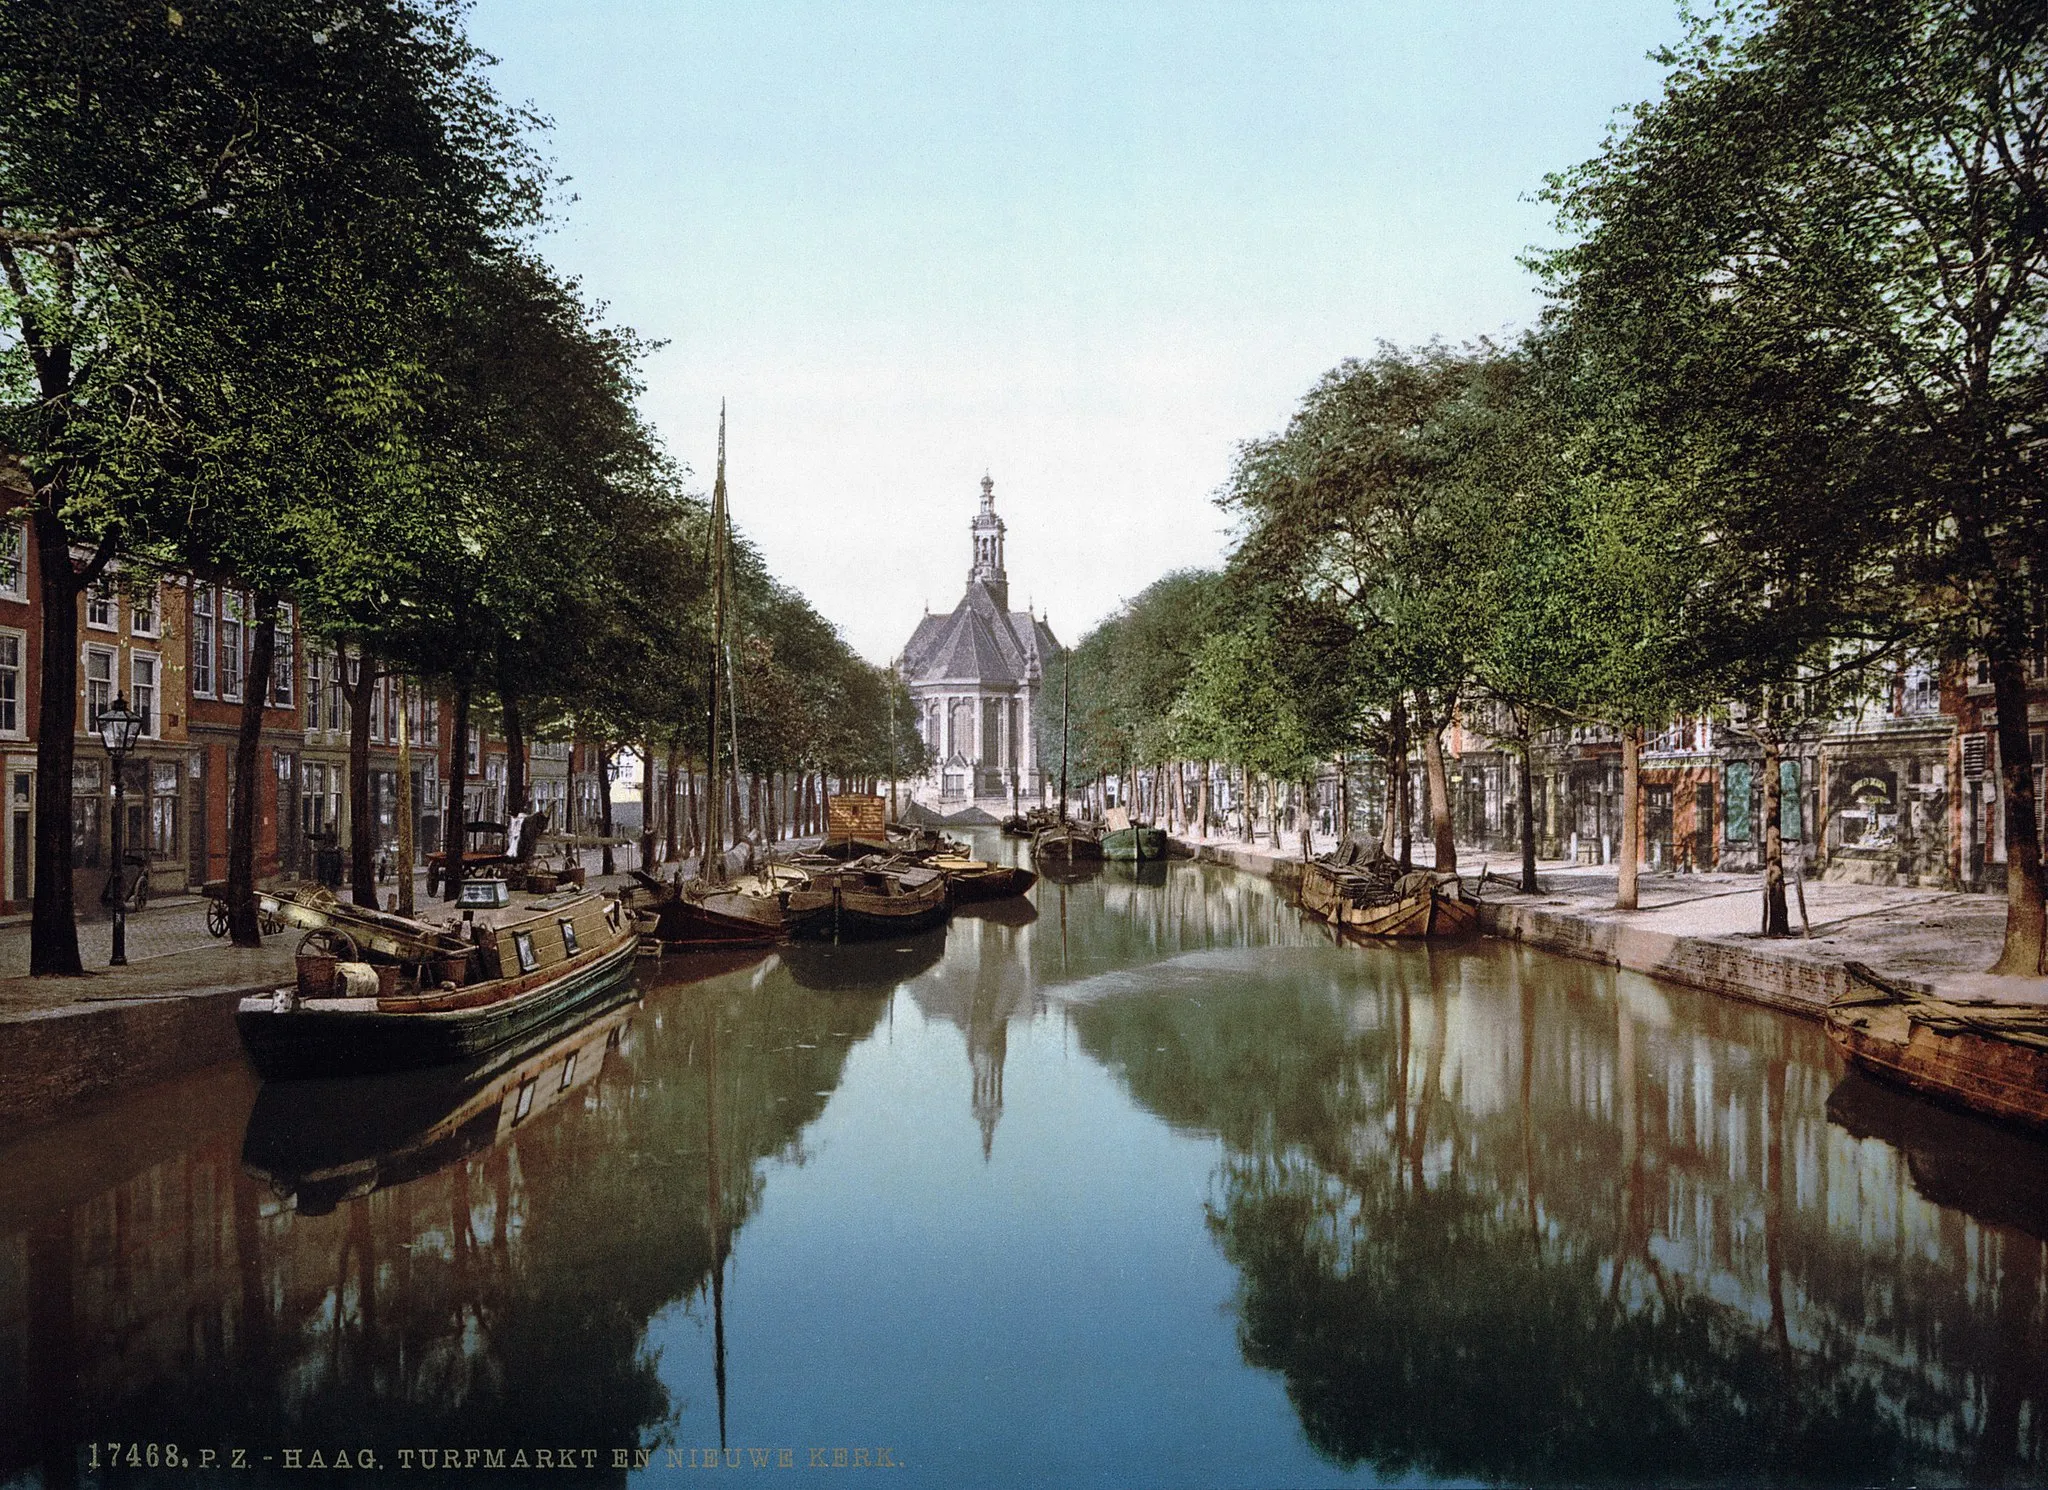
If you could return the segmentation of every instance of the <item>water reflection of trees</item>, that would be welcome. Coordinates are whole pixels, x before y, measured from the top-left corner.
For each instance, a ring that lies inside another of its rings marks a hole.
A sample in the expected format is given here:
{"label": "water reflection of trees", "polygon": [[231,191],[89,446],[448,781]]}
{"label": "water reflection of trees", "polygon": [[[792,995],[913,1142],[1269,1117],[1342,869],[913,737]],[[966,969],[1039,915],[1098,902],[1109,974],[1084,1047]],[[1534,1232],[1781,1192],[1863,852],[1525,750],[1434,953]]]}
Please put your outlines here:
{"label": "water reflection of trees", "polygon": [[[577,1101],[566,1101],[440,1170],[342,1202],[328,1214],[302,1214],[240,1168],[241,1133],[224,1117],[100,1189],[50,1198],[50,1186],[21,1191],[13,1214],[0,1213],[0,1247],[21,1260],[19,1288],[0,1291],[0,1330],[20,1342],[19,1358],[58,1369],[17,1411],[0,1405],[0,1477],[39,1460],[52,1484],[74,1477],[69,1446],[96,1438],[271,1445],[629,1445],[660,1440],[678,1416],[645,1343],[649,1318],[708,1289],[715,1257],[758,1205],[763,1157],[801,1158],[801,1134],[837,1083],[849,1048],[872,1031],[885,1005],[869,996],[818,996],[773,976],[751,987],[744,978],[652,995]],[[239,1078],[223,1078],[222,1106],[246,1111],[249,1093]],[[176,1131],[180,1113],[135,1111],[129,1121]]]}
{"label": "water reflection of trees", "polygon": [[1281,1373],[1311,1441],[1333,1460],[1391,1471],[1517,1479],[1880,1480],[1896,1474],[2036,1475],[2043,1462],[2040,1236],[1977,1220],[1918,1193],[1897,1148],[1829,1125],[1825,1104],[1834,1080],[1820,1031],[1763,1011],[1659,989],[1645,980],[1490,946],[1460,953],[1375,948],[1344,969],[1301,958],[1262,971],[1240,967],[1198,992],[1109,998],[1076,1010],[1082,1042],[1165,1119],[1220,1134],[1226,1149],[1212,1195],[1211,1227],[1240,1275],[1240,1339],[1248,1360]]}

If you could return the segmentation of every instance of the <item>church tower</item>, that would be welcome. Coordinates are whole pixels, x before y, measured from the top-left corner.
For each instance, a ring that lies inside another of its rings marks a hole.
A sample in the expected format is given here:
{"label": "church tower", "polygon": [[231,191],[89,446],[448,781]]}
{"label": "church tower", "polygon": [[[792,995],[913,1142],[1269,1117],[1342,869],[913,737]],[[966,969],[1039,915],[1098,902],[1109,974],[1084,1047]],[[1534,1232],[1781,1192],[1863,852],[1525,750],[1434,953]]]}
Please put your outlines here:
{"label": "church tower", "polygon": [[981,483],[980,509],[970,524],[974,555],[969,577],[970,583],[979,582],[988,590],[998,612],[1008,612],[1007,580],[1003,554],[1005,525],[993,508],[993,480],[986,472]]}

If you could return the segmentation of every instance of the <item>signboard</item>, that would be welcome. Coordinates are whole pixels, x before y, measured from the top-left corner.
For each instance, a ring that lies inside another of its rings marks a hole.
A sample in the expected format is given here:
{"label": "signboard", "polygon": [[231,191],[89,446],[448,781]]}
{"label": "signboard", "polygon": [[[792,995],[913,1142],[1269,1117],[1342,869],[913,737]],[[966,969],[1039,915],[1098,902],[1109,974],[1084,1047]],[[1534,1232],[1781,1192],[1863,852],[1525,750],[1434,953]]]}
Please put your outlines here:
{"label": "signboard", "polygon": [[885,799],[877,795],[844,794],[829,797],[826,804],[826,841],[854,839],[882,842],[886,840]]}

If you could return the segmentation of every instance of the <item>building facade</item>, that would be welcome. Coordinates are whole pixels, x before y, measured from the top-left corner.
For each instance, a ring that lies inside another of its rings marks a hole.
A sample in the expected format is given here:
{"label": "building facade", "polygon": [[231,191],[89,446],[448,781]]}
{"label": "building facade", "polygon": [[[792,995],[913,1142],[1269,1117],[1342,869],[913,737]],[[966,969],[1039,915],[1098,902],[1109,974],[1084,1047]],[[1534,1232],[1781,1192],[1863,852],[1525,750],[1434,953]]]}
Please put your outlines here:
{"label": "building facade", "polygon": [[1038,800],[1045,790],[1032,723],[1047,664],[1060,647],[1047,622],[1030,611],[1011,611],[1004,553],[1005,524],[994,510],[992,478],[983,476],[979,509],[970,524],[972,561],[963,597],[950,614],[924,616],[896,663],[918,711],[919,728],[935,759],[930,774],[912,786],[914,800],[959,808],[977,801]]}

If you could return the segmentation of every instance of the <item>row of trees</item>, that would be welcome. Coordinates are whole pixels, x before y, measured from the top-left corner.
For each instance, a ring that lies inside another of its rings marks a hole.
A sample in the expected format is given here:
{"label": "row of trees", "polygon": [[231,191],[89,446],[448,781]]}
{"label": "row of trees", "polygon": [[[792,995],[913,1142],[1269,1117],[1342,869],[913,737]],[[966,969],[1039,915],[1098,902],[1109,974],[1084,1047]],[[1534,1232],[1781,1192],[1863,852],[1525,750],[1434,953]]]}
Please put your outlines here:
{"label": "row of trees", "polygon": [[[1624,782],[1621,905],[1635,903],[1637,758],[1645,733],[1681,716],[1714,715],[1763,753],[1766,927],[1788,928],[1777,800],[1781,749],[1910,658],[1984,657],[1994,686],[2008,858],[2008,925],[1999,972],[2043,970],[2043,897],[2024,666],[2038,644],[2048,444],[2048,12],[2003,0],[1729,2],[1690,16],[1660,98],[1637,108],[1594,159],[1548,182],[1567,246],[1534,258],[1551,298],[1541,327],[1514,346],[1385,348],[1326,374],[1282,432],[1244,444],[1222,498],[1242,527],[1224,574],[1164,581],[1077,650],[1091,703],[1079,714],[1090,752],[1123,762],[1215,758],[1286,780],[1356,751],[1403,763],[1419,745],[1439,862],[1454,861],[1440,733],[1455,710],[1485,699],[1500,707],[1524,753],[1539,730],[1595,722],[1620,734]],[[1390,773],[1389,836],[1407,831],[1406,769]],[[1524,876],[1533,883],[1535,844],[1524,769]],[[1203,626],[1167,621],[1199,593]],[[1164,634],[1150,658],[1121,656]]]}
{"label": "row of trees", "polygon": [[[61,619],[113,562],[139,574],[175,568],[253,593],[251,678],[270,677],[279,604],[294,600],[308,638],[348,654],[354,894],[372,898],[367,741],[372,680],[380,673],[426,678],[454,701],[448,849],[459,850],[468,733],[486,708],[511,742],[508,796],[524,802],[523,741],[536,731],[706,751],[710,512],[637,415],[637,367],[649,346],[615,325],[536,251],[553,185],[531,143],[538,121],[497,98],[452,0],[192,0],[176,8],[102,0],[28,0],[0,8],[0,370],[0,447],[27,471],[47,642],[40,660],[34,972],[79,972],[68,843],[78,660]],[[742,545],[734,545],[733,638],[747,765],[879,770],[889,753],[887,684]],[[230,889],[238,941],[255,941],[253,823],[263,690],[251,688],[243,711],[231,811]]]}

